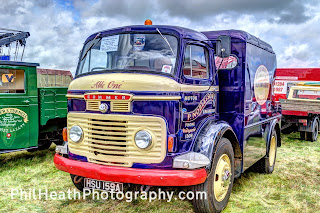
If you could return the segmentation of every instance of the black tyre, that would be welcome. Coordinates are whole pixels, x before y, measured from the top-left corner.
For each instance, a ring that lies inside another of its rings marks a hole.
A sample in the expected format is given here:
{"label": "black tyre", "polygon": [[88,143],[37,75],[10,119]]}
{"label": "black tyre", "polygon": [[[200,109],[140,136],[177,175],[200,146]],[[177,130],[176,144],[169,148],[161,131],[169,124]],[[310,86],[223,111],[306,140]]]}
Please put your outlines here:
{"label": "black tyre", "polygon": [[206,199],[193,199],[193,205],[197,213],[198,212],[220,212],[226,207],[231,193],[234,180],[234,154],[232,146],[229,140],[225,138],[222,138],[217,145],[213,158],[212,165],[210,172],[205,182],[199,185],[193,186],[193,192],[205,192],[207,196]]}
{"label": "black tyre", "polygon": [[275,130],[273,130],[270,141],[268,149],[268,152],[266,156],[258,161],[254,166],[254,170],[261,173],[265,173],[269,174],[273,172],[275,166],[277,149],[277,134]]}
{"label": "black tyre", "polygon": [[307,140],[313,142],[317,140],[319,129],[319,125],[318,118],[314,118],[313,121],[312,128],[312,132],[307,132]]}
{"label": "black tyre", "polygon": [[75,186],[79,191],[83,192],[84,186],[84,177],[78,176],[71,174],[70,173],[71,179],[72,181]]}
{"label": "black tyre", "polygon": [[306,140],[306,132],[302,131],[301,133],[300,131],[300,139],[302,140]]}
{"label": "black tyre", "polygon": [[47,140],[44,144],[40,144],[38,147],[38,150],[44,150],[49,149],[52,144],[53,143],[49,140]]}
{"label": "black tyre", "polygon": [[292,125],[289,126],[281,130],[281,133],[286,134],[290,134],[296,130],[296,126]]}

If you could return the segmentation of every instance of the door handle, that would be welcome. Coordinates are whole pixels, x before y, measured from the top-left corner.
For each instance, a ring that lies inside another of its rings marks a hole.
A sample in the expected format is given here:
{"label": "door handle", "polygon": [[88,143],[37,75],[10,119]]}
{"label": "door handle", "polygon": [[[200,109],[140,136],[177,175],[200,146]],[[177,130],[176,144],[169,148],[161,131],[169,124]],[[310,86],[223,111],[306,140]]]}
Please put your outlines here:
{"label": "door handle", "polygon": [[27,104],[31,101],[28,100],[24,100],[23,102]]}

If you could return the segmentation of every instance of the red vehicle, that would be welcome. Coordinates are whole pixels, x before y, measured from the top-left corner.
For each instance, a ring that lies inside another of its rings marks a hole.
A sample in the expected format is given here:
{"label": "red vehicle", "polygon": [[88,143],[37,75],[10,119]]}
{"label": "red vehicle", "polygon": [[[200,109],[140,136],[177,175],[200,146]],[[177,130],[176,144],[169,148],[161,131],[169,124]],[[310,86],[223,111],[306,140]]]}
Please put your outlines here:
{"label": "red vehicle", "polygon": [[[276,70],[276,78],[274,86],[275,101],[282,101],[282,128],[283,132],[289,133],[293,131],[299,131],[300,133],[301,139],[306,139],[314,142],[317,138],[319,126],[319,113],[314,111],[315,110],[310,110],[310,104],[317,105],[316,100],[312,101],[313,97],[304,95],[299,97],[300,100],[296,100],[294,94],[291,98],[295,100],[287,100],[290,92],[290,88],[295,90],[291,92],[302,93],[306,89],[314,94],[318,89],[306,88],[307,87],[315,86],[318,82],[320,85],[320,68],[281,68]],[[303,88],[297,87],[295,89],[291,88],[292,86],[303,86]]]}
{"label": "red vehicle", "polygon": [[[276,71],[276,78],[274,86],[274,92],[276,101],[279,101],[279,99],[287,99],[289,92],[291,86],[294,86],[301,82],[314,82],[319,81],[320,83],[320,68],[278,68]],[[283,115],[290,112],[283,111]]]}

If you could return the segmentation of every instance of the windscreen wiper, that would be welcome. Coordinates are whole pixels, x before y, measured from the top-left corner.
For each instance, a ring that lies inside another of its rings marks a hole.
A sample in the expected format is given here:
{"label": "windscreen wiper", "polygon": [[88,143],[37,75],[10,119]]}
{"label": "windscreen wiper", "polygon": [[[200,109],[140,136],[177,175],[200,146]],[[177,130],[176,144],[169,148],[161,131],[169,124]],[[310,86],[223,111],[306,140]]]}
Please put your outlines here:
{"label": "windscreen wiper", "polygon": [[161,36],[168,45],[173,55],[174,57],[175,55],[175,54],[170,44],[167,39],[161,32],[157,27],[156,29]]}
{"label": "windscreen wiper", "polygon": [[83,55],[80,61],[81,61],[85,58],[87,54],[93,47],[94,46],[101,40],[101,37],[99,41],[99,39],[97,39],[100,35],[102,33],[98,33],[95,37],[91,42],[91,44],[87,49]]}

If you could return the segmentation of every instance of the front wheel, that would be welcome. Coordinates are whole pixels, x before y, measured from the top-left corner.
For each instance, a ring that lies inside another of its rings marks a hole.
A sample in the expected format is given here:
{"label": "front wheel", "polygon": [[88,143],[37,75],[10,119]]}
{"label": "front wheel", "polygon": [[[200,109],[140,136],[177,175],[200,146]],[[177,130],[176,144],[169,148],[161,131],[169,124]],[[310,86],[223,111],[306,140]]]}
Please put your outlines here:
{"label": "front wheel", "polygon": [[39,143],[37,148],[29,149],[27,151],[32,153],[32,152],[45,150],[49,149],[52,143],[50,140],[44,140],[46,141],[41,141],[41,144]]}
{"label": "front wheel", "polygon": [[234,154],[232,146],[229,140],[225,138],[222,138],[217,145],[215,153],[213,157],[212,167],[208,176],[205,182],[199,185],[193,186],[193,192],[203,192],[206,194],[206,198],[198,199],[194,199],[193,202],[194,207],[197,212],[221,212],[227,205],[231,192],[234,180]]}
{"label": "front wheel", "polygon": [[71,174],[70,175],[71,179],[74,185],[79,191],[83,191],[84,187],[84,177],[78,176]]}

